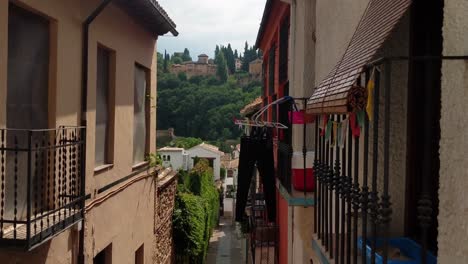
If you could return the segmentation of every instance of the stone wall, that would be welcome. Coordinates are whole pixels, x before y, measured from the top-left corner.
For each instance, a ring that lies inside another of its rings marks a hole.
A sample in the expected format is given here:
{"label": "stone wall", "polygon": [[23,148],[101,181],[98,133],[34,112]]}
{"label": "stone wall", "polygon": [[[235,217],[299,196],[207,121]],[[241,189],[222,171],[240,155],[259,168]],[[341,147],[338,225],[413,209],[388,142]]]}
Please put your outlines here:
{"label": "stone wall", "polygon": [[163,264],[172,263],[173,258],[174,256],[173,251],[172,228],[172,217],[175,204],[175,197],[177,185],[176,174],[174,174],[167,176],[158,183],[155,195],[155,235],[156,239],[155,252],[155,258],[154,263]]}

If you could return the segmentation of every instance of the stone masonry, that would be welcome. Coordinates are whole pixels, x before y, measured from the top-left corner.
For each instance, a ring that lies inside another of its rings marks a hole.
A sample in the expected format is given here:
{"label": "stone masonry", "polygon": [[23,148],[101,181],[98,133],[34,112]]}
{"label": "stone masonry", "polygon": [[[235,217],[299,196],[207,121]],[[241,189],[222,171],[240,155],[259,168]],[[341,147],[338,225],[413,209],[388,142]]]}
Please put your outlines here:
{"label": "stone masonry", "polygon": [[167,176],[159,182],[157,186],[155,209],[155,223],[156,251],[154,263],[161,264],[167,264],[172,263],[173,257],[172,222],[172,217],[175,204],[175,198],[177,183],[176,174]]}

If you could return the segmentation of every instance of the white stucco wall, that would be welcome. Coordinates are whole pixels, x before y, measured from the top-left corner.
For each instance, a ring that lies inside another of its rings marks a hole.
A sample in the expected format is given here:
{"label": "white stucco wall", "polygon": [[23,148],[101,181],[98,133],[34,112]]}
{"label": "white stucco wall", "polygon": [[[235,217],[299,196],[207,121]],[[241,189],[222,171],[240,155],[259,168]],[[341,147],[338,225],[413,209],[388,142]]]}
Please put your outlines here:
{"label": "white stucco wall", "polygon": [[[291,97],[311,97],[314,88],[315,78],[315,27],[315,12],[316,0],[297,0],[291,2],[290,33],[289,48],[289,70],[288,74],[290,83],[289,88]],[[303,141],[303,132],[302,125],[293,125],[292,147],[294,151],[302,151]],[[312,142],[312,137],[306,137],[306,144],[309,150],[313,147]],[[303,106],[301,101],[297,101],[298,106],[301,110]],[[312,130],[313,125],[308,125],[308,135]]]}
{"label": "white stucco wall", "polygon": [[[439,200],[438,259],[439,263],[468,263],[468,207],[468,180],[468,157],[467,153],[468,145],[468,117],[466,110],[468,99],[468,61],[444,61],[442,68],[441,98],[442,104],[440,125],[441,129],[440,152],[440,179]],[[443,41],[443,55],[468,55],[468,2],[464,0],[446,0],[444,10]]]}
{"label": "white stucco wall", "polygon": [[166,163],[171,166],[174,170],[185,169],[183,170],[187,169],[184,165],[184,151],[167,151],[161,150],[157,153],[160,154],[162,158],[165,154],[165,156],[170,156],[170,161],[165,162],[164,160],[163,162],[163,166]]}
{"label": "white stucco wall", "polygon": [[322,0],[317,2],[316,11],[316,36],[315,81],[316,84],[320,83],[329,73],[343,55],[350,40],[363,14],[369,0]]}
{"label": "white stucco wall", "polygon": [[220,178],[220,163],[221,155],[214,152],[208,150],[200,146],[196,146],[186,151],[189,153],[189,167],[193,169],[194,163],[194,159],[192,159],[196,157],[203,158],[214,158],[213,165],[214,173],[213,171],[214,176],[214,180],[219,180]]}

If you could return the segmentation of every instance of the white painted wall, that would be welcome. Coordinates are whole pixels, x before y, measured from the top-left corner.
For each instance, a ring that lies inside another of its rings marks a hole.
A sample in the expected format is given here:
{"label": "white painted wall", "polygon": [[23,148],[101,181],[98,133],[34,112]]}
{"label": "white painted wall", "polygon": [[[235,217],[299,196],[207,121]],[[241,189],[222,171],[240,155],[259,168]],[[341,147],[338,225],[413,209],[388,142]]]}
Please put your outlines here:
{"label": "white painted wall", "polygon": [[189,169],[193,168],[194,164],[194,159],[195,157],[204,158],[215,158],[213,162],[214,176],[214,180],[219,180],[220,178],[220,165],[221,155],[212,151],[210,151],[198,145],[188,150],[187,150],[189,158]]}
{"label": "white painted wall", "polygon": [[187,162],[188,156],[184,150],[178,151],[168,151],[160,150],[159,149],[158,154],[160,154],[162,159],[164,156],[170,156],[170,162],[168,159],[166,162],[163,158],[163,165],[165,167],[171,167],[175,170],[177,170],[181,169],[186,170],[188,169]]}

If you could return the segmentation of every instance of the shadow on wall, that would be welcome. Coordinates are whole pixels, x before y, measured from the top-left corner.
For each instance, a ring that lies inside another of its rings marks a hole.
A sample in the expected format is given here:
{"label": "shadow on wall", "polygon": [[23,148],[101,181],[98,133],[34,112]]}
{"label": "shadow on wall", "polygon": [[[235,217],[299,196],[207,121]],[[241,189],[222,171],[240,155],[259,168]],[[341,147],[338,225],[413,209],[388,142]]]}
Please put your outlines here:
{"label": "shadow on wall", "polygon": [[[44,264],[48,261],[51,262],[50,256],[54,255],[53,252],[50,252],[51,246],[52,241],[48,241],[36,248],[28,252],[19,251],[15,251],[7,249],[0,249],[0,259],[2,264]],[[78,250],[78,246],[79,232],[71,231],[66,242],[67,251],[69,254],[56,259],[52,260],[53,263],[64,263],[77,264]],[[62,234],[65,240],[66,235]]]}

